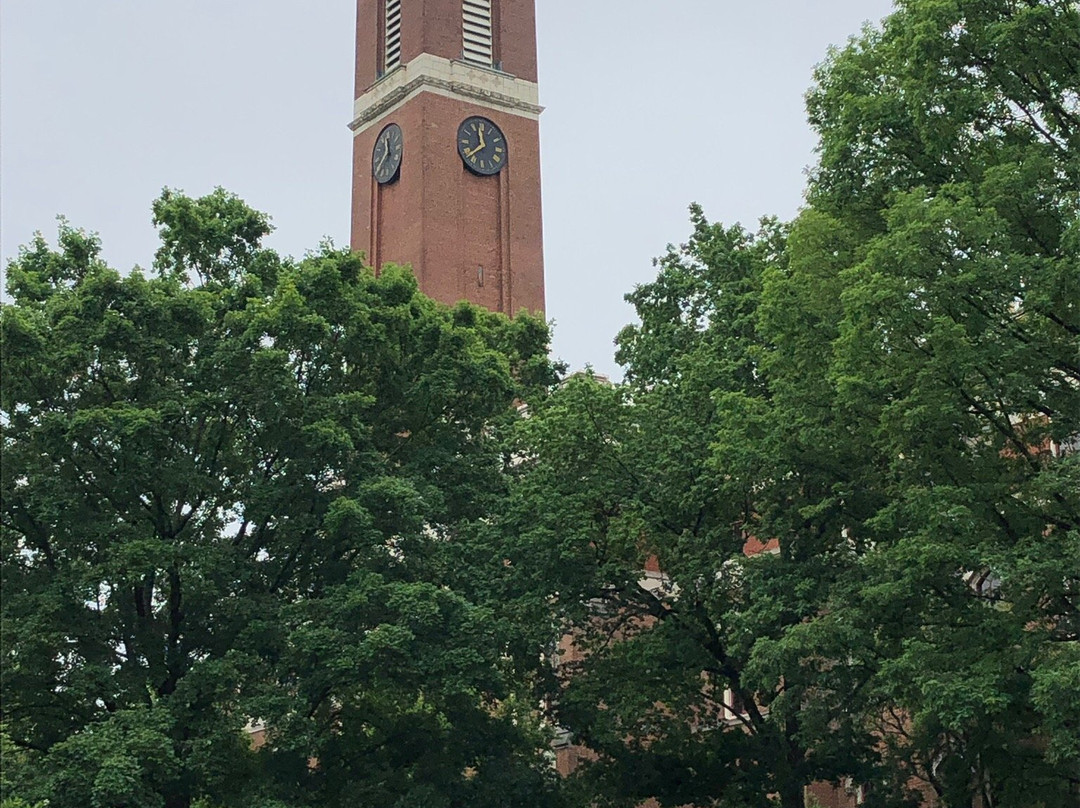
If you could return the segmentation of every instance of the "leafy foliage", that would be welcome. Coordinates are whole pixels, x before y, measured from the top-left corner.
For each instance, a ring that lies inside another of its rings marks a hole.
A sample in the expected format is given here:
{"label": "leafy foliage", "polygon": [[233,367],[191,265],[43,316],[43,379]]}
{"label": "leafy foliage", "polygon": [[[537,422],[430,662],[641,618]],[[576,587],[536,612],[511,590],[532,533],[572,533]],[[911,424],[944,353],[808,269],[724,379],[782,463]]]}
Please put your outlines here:
{"label": "leafy foliage", "polygon": [[884,23],[834,52],[819,70],[808,108],[822,140],[805,210],[788,226],[766,220],[757,234],[712,223],[692,207],[692,237],[660,259],[657,279],[628,295],[640,318],[618,338],[626,382],[613,388],[584,377],[565,385],[523,425],[518,507],[506,517],[506,589],[533,587],[514,607],[534,613],[534,624],[569,631],[577,649],[562,648],[564,677],[551,684],[552,711],[597,757],[582,770],[586,798],[629,806],[651,797],[667,805],[757,806],[770,793],[784,806],[804,806],[803,786],[816,780],[867,784],[867,804],[884,806],[937,801],[944,806],[1063,806],[1073,804],[1080,775],[1076,681],[1080,584],[1080,201],[1080,13],[1073,2],[908,0]]}
{"label": "leafy foliage", "polygon": [[[626,379],[617,386],[580,374],[554,391],[543,322],[435,305],[398,269],[373,277],[354,256],[327,248],[296,264],[260,247],[269,220],[222,191],[197,200],[167,191],[153,207],[162,238],[152,277],[107,269],[95,238],[63,225],[55,251],[39,238],[8,268],[10,304],[3,307],[4,795],[6,805],[183,807],[347,805],[544,806],[557,800],[535,704],[589,751],[568,789],[578,804],[806,808],[810,783],[862,784],[871,808],[1070,808],[1080,780],[1080,9],[1066,0],[901,0],[894,15],[828,56],[807,99],[821,141],[804,211],[790,224],[765,219],[756,231],[713,223],[694,206],[691,238],[659,259],[657,278],[628,295],[639,316],[617,339]],[[266,723],[265,744],[254,749],[242,729],[253,718]]]}
{"label": "leafy foliage", "polygon": [[[511,804],[523,793],[542,805],[550,780],[532,715],[518,706],[502,651],[505,628],[463,587],[456,536],[487,517],[504,495],[502,435],[517,417],[516,403],[543,391],[552,382],[544,323],[523,316],[513,321],[463,305],[451,311],[421,296],[409,272],[389,268],[376,278],[354,255],[327,247],[296,264],[260,246],[268,219],[221,190],[199,200],[168,191],[153,205],[162,240],[151,277],[137,271],[123,277],[102,263],[97,238],[62,225],[56,251],[39,237],[7,268],[12,304],[3,306],[3,726],[21,753],[11,775],[14,795],[62,806],[308,805]],[[267,726],[265,744],[254,750],[243,727],[256,718]]]}

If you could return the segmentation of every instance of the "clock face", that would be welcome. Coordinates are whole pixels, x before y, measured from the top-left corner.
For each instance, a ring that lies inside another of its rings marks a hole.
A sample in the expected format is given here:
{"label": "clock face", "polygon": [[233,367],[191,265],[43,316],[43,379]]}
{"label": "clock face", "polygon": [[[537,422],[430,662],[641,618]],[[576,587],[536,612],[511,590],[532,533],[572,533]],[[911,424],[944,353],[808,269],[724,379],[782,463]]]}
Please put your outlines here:
{"label": "clock face", "polygon": [[380,133],[376,141],[372,155],[372,173],[379,184],[386,184],[395,181],[399,174],[403,152],[403,134],[401,129],[396,123],[390,123]]}
{"label": "clock face", "polygon": [[500,129],[491,121],[482,117],[475,116],[465,119],[459,126],[457,136],[457,149],[467,169],[478,175],[495,175],[507,164],[508,152],[505,137]]}

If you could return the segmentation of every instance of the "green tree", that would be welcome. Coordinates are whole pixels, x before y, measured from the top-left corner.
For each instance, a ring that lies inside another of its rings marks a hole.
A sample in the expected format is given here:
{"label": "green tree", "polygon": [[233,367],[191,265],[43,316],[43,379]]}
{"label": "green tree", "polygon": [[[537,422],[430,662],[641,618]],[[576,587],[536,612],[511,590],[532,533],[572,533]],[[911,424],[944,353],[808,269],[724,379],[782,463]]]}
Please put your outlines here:
{"label": "green tree", "polygon": [[[837,300],[812,284],[824,267],[788,258],[814,246],[845,247],[810,215],[790,229],[767,221],[758,234],[712,224],[695,208],[693,237],[661,259],[658,279],[630,294],[642,321],[621,334],[619,355],[628,373],[623,385],[610,386],[588,378],[571,380],[521,424],[522,456],[515,509],[507,517],[504,576],[508,602],[515,588],[536,593],[513,604],[536,624],[568,632],[584,656],[562,664],[552,693],[554,717],[600,757],[580,774],[583,801],[632,806],[652,797],[667,805],[765,806],[771,793],[783,806],[804,806],[804,787],[817,780],[881,779],[875,737],[849,706],[852,694],[869,676],[861,660],[839,666],[835,660],[859,653],[854,641],[827,621],[826,605],[857,564],[845,526],[874,511],[875,493],[856,486],[861,450],[845,438],[847,425],[831,411],[828,386],[814,376],[823,353],[808,322],[835,329]],[[778,347],[785,338],[806,344],[797,357]],[[753,554],[754,539],[780,538],[767,552]],[[771,316],[790,331],[767,336]],[[663,577],[642,572],[655,559]]]}
{"label": "green tree", "polygon": [[[39,237],[8,266],[9,303],[2,307],[3,723],[19,754],[4,761],[11,797],[63,806],[186,808],[193,805],[545,805],[552,782],[532,711],[521,706],[504,652],[509,630],[460,584],[461,536],[498,506],[505,488],[503,434],[517,418],[517,405],[551,384],[544,322],[523,315],[512,320],[464,305],[451,310],[420,295],[410,272],[389,268],[376,278],[354,254],[326,247],[296,263],[260,246],[269,221],[221,190],[199,200],[166,191],[153,207],[162,242],[151,273],[118,274],[102,263],[97,239],[62,224],[58,250]],[[267,743],[255,750],[243,728],[250,719],[267,724]]]}
{"label": "green tree", "polygon": [[1080,778],[1077,738],[1080,716],[1075,687],[1080,664],[1080,460],[1074,450],[1080,425],[1080,12],[1074,2],[905,1],[880,32],[868,32],[824,64],[810,98],[811,117],[821,134],[821,166],[810,189],[812,202],[862,238],[862,256],[842,273],[843,314],[832,373],[839,410],[866,425],[867,450],[875,455],[887,503],[857,531],[877,548],[861,564],[868,579],[845,599],[844,615],[874,629],[875,651],[882,661],[870,688],[883,712],[888,704],[904,707],[888,736],[893,753],[906,759],[947,805],[1074,805]]}
{"label": "green tree", "polygon": [[[908,0],[886,22],[833,53],[817,73],[808,108],[822,140],[806,208],[790,226],[766,222],[758,234],[710,223],[694,208],[692,238],[660,260],[657,279],[628,295],[640,319],[618,338],[625,383],[610,387],[582,378],[561,389],[522,426],[518,494],[498,551],[507,603],[552,636],[568,630],[586,653],[551,688],[554,715],[599,756],[583,773],[586,800],[631,805],[649,796],[669,805],[765,805],[770,793],[786,808],[803,808],[803,786],[818,780],[867,784],[869,804],[1064,808],[1075,803],[1080,780],[1078,674],[1080,664],[1080,277],[1080,15],[1074,2]],[[667,589],[657,598],[641,571],[655,556]],[[745,556],[747,538],[777,541],[776,551]],[[722,691],[736,695],[741,716],[722,711]]]}

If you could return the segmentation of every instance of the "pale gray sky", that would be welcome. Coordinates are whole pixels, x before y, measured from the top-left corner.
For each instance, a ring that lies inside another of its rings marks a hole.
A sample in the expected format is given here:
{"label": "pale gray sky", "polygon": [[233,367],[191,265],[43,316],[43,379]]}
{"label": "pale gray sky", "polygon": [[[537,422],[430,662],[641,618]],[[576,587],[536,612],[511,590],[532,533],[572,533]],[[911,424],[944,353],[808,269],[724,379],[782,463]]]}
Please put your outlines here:
{"label": "pale gray sky", "polygon": [[[37,229],[53,238],[57,213],[103,237],[105,258],[118,269],[149,265],[156,243],[148,206],[165,185],[200,196],[219,184],[272,215],[276,230],[269,244],[287,254],[301,255],[325,237],[348,244],[350,177],[350,130],[355,0],[5,0],[0,6],[0,257],[6,264]],[[540,71],[542,157],[548,316],[556,321],[553,351],[576,369],[586,364],[614,373],[612,338],[633,316],[622,295],[654,274],[651,259],[688,235],[687,205],[700,201],[710,219],[753,225],[764,213],[790,218],[801,204],[806,169],[813,161],[814,136],[805,122],[803,96],[825,51],[891,11],[888,0],[537,0]]]}

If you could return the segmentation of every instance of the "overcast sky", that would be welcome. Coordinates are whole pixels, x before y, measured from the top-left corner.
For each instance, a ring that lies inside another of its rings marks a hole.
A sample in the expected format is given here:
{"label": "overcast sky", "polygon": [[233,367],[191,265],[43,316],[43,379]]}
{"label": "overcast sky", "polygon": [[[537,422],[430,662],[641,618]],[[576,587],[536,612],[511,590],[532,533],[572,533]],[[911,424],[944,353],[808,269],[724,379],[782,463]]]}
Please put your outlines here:
{"label": "overcast sky", "polygon": [[[326,237],[343,246],[349,242],[351,117],[355,0],[4,0],[0,7],[0,256],[6,264],[37,229],[54,238],[56,214],[102,235],[105,259],[118,269],[150,265],[156,244],[149,204],[166,185],[199,196],[221,185],[272,216],[276,228],[269,245],[299,257]],[[614,374],[612,338],[633,316],[622,295],[653,276],[652,258],[688,235],[687,205],[697,200],[711,219],[752,225],[764,214],[792,217],[801,205],[806,168],[813,163],[814,136],[805,122],[803,96],[828,48],[890,12],[887,0],[537,0],[544,214],[548,317],[555,321],[553,352],[577,369],[587,364]]]}

